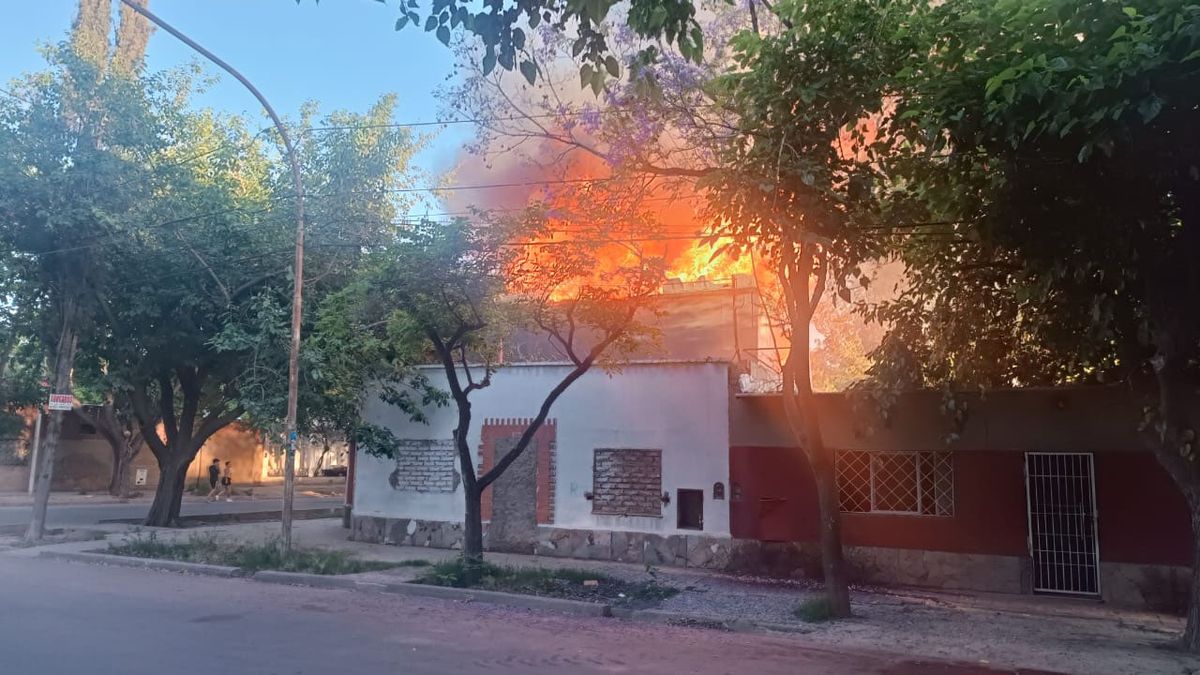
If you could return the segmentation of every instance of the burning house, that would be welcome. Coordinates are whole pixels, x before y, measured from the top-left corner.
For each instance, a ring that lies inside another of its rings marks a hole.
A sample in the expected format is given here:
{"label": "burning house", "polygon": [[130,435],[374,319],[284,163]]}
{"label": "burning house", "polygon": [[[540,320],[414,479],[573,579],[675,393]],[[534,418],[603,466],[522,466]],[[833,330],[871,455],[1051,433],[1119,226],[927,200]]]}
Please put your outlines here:
{"label": "burning house", "polygon": [[[949,417],[940,392],[903,394],[885,415],[836,392],[816,397],[827,445],[835,449],[846,556],[858,581],[1012,593],[1050,593],[1099,598],[1122,604],[1170,607],[1186,599],[1192,536],[1185,500],[1136,435],[1139,407],[1119,388],[1005,390],[957,396],[967,414]],[[784,419],[774,367],[780,353],[750,278],[735,281],[668,285],[661,297],[661,349],[656,358],[627,365],[615,373],[591,370],[562,395],[531,447],[483,494],[486,548],[568,557],[819,576],[817,499],[813,476]],[[451,439],[456,420],[451,408],[428,409],[429,424],[414,423],[400,411],[374,399],[364,410],[367,420],[388,426],[405,444],[397,458],[382,460],[358,453],[353,471],[353,536],[356,540],[449,548],[461,547],[464,498]],[[528,361],[505,366],[473,400],[479,419],[469,439],[479,470],[486,470],[511,447],[544,395],[568,366],[552,362],[533,339],[512,350]],[[435,385],[445,375],[430,368]]]}

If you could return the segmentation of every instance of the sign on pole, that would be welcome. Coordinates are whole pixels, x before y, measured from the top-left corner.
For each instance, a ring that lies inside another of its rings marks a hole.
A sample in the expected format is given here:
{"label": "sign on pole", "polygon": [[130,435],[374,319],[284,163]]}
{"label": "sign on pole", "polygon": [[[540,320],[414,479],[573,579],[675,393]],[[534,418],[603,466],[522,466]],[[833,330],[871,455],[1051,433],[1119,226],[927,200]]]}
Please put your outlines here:
{"label": "sign on pole", "polygon": [[67,394],[50,394],[48,408],[50,410],[68,411],[72,409],[74,401],[73,395]]}

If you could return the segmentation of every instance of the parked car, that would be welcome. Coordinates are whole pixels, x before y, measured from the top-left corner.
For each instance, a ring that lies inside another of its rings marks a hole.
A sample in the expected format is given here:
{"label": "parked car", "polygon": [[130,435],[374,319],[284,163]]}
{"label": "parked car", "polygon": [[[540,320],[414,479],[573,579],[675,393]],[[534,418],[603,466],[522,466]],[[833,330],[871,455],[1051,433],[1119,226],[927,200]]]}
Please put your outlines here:
{"label": "parked car", "polygon": [[343,477],[348,476],[348,467],[344,465],[337,465],[328,467],[322,469],[321,475],[327,477]]}

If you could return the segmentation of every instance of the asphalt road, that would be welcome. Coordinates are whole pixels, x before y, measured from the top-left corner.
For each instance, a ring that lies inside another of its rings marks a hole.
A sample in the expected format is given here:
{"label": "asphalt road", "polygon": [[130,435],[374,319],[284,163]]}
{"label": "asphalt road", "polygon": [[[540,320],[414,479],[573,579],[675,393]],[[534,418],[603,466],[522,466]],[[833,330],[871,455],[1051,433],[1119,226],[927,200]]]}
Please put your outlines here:
{"label": "asphalt road", "polygon": [[[150,501],[144,501],[116,504],[68,504],[56,505],[51,502],[48,515],[48,525],[53,526],[95,524],[103,520],[144,518],[150,507]],[[207,502],[202,499],[196,500],[185,499],[180,514],[184,516],[229,513],[242,513],[277,510],[282,506],[279,500],[265,499],[250,500],[246,499],[229,502]],[[0,507],[0,526],[26,524],[31,518],[31,506]],[[344,503],[343,496],[329,497],[296,497],[295,508],[337,507]]]}
{"label": "asphalt road", "polygon": [[804,646],[803,637],[744,634],[527,612],[477,603],[470,604],[378,594],[269,585],[238,579],[222,579],[46,560],[11,554],[0,555],[0,673],[31,675],[162,675],[231,675],[382,674],[583,673],[790,674],[823,673],[911,675],[917,673],[971,674],[988,672],[979,669],[914,662],[884,655],[853,653]]}

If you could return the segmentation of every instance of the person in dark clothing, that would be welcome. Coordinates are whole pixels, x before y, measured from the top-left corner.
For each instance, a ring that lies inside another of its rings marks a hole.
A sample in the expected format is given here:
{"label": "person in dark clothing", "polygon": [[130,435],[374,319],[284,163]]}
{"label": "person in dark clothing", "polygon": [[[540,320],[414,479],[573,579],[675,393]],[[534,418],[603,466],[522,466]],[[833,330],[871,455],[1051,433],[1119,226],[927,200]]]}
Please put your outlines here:
{"label": "person in dark clothing", "polygon": [[208,501],[216,501],[218,493],[220,492],[222,487],[220,483],[221,473],[219,458],[214,458],[208,468],[208,474],[210,486],[210,491],[207,497]]}

